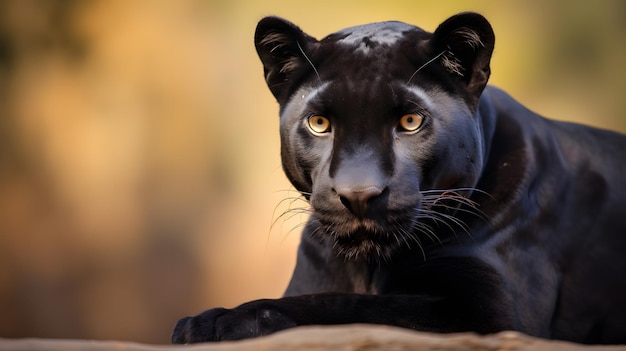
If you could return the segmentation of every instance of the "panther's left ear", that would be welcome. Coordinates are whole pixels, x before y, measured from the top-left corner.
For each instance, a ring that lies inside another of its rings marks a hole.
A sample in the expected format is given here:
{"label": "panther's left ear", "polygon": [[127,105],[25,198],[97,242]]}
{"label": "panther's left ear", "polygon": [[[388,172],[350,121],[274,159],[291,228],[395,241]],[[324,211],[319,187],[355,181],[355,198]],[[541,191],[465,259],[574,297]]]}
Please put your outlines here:
{"label": "panther's left ear", "polygon": [[265,77],[267,85],[278,101],[281,104],[288,98],[289,92],[288,90],[293,77],[296,72],[300,71],[305,67],[311,67],[312,63],[308,62],[307,52],[316,40],[305,33],[294,24],[284,19],[277,17],[265,17],[258,24],[256,30],[254,39],[257,52],[263,64]]}
{"label": "panther's left ear", "polygon": [[433,51],[438,54],[443,53],[439,61],[446,70],[464,83],[470,98],[476,104],[490,76],[490,60],[494,48],[495,36],[492,28],[488,21],[480,14],[468,12],[458,14],[444,21],[434,32],[431,43]]}

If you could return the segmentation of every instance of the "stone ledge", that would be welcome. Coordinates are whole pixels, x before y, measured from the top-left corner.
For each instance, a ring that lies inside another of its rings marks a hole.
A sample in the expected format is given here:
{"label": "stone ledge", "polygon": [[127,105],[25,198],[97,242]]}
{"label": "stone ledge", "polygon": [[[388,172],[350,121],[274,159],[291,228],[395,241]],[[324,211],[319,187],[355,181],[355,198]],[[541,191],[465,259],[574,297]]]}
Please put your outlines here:
{"label": "stone ledge", "polygon": [[494,335],[484,336],[468,333],[446,335],[416,332],[392,327],[368,325],[347,325],[343,326],[317,326],[296,328],[258,339],[235,342],[211,343],[173,346],[165,345],[152,345],[129,342],[110,341],[74,340],[48,339],[0,339],[0,351],[75,351],[79,350],[94,351],[163,351],[167,350],[212,351],[282,350],[329,351],[339,350],[344,351],[404,351],[494,351],[498,350],[515,351],[522,350],[531,351],[572,351],[595,350],[609,351],[626,350],[626,346],[587,346],[565,342],[536,339],[516,332],[502,332]]}

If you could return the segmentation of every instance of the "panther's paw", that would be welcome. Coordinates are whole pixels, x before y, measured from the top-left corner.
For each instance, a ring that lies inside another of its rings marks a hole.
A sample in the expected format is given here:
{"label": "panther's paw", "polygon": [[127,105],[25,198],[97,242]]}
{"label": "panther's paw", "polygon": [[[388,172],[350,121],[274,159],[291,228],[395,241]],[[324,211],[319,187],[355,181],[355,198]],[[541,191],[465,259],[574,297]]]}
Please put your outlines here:
{"label": "panther's paw", "polygon": [[270,334],[274,332],[296,326],[295,322],[286,316],[274,310],[266,308],[250,306],[252,304],[247,304],[231,310],[220,308],[208,310],[194,317],[186,317],[179,320],[174,329],[172,336],[172,343],[177,344],[182,344],[228,340],[237,340],[255,337]]}

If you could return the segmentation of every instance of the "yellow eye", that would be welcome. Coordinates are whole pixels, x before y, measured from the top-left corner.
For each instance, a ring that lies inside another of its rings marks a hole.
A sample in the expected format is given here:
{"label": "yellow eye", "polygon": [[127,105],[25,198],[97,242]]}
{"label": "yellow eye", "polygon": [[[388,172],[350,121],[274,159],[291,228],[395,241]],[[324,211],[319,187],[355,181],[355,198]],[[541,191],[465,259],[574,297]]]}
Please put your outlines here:
{"label": "yellow eye", "polygon": [[311,131],[312,132],[317,135],[326,133],[330,131],[331,125],[329,120],[322,116],[316,115],[308,118],[308,126]]}
{"label": "yellow eye", "polygon": [[403,116],[402,116],[399,122],[399,125],[402,130],[408,132],[414,132],[418,130],[422,124],[423,120],[423,117],[417,114],[407,114]]}

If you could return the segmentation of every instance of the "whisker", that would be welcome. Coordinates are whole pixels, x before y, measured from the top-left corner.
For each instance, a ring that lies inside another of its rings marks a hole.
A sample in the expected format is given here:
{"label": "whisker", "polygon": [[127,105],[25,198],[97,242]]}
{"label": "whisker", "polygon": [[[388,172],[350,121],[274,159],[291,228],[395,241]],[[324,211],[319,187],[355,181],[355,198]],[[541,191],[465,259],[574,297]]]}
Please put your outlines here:
{"label": "whisker", "polygon": [[280,215],[276,216],[276,212],[279,208],[275,208],[273,213],[272,214],[272,218],[275,218],[270,226],[270,229],[272,229],[280,219],[284,217],[288,214],[295,211],[304,212],[308,214],[312,213],[314,211],[308,207],[297,207],[291,208],[291,206],[289,206],[289,208],[281,213]]}
{"label": "whisker", "polygon": [[442,189],[437,189],[421,190],[420,193],[423,194],[427,194],[431,193],[442,194],[448,192],[472,192],[480,193],[480,194],[488,196],[493,199],[493,197],[487,192],[483,190],[477,188],[469,187],[462,187],[458,188]]}
{"label": "whisker", "polygon": [[419,230],[422,234],[426,235],[433,243],[437,242],[441,245],[443,245],[443,243],[440,238],[439,238],[431,227],[426,224],[421,222],[417,222],[413,227],[413,229]]}
{"label": "whisker", "polygon": [[453,225],[457,226],[463,230],[468,231],[464,223],[453,216],[444,214],[437,211],[429,210],[423,210],[423,213],[427,215],[426,218],[443,225],[449,229],[452,232],[456,234],[456,232]]}
{"label": "whisker", "polygon": [[[456,192],[460,189],[452,189],[441,192],[438,196],[431,190],[428,195],[423,197],[423,202],[424,208],[431,209],[431,210],[435,207],[455,212],[470,214],[486,222],[490,222],[488,215],[479,209],[480,204]],[[458,204],[456,206],[445,204],[445,202],[450,202]],[[479,192],[490,195],[481,190]],[[473,188],[467,188],[467,190],[471,190]]]}
{"label": "whisker", "polygon": [[403,238],[404,238],[408,249],[411,249],[411,245],[407,241],[406,237],[410,238],[412,241],[416,243],[422,254],[424,261],[426,261],[426,255],[425,250],[418,235],[414,235],[416,234],[410,232],[403,228],[397,228],[401,231]]}
{"label": "whisker", "polygon": [[[435,217],[431,218],[436,219],[438,218],[443,220],[440,221],[443,223],[448,225],[450,224],[445,221],[442,219],[447,219],[448,220],[452,223],[465,230],[469,229],[463,221],[456,217],[452,215],[437,211],[432,210],[428,210],[428,213]],[[452,228],[450,227],[450,229],[454,229]]]}
{"label": "whisker", "polygon": [[284,192],[290,193],[294,193],[294,192],[304,196],[305,195],[312,195],[312,193],[303,191],[301,191],[294,189],[280,189],[282,190],[278,190],[274,191],[277,193]]}
{"label": "whisker", "polygon": [[[473,202],[468,202],[460,199],[452,198],[439,198],[436,200],[426,204],[428,209],[432,209],[433,207],[442,208],[452,211],[457,211],[472,214],[482,218],[487,215],[479,209],[477,204]],[[458,204],[457,206],[450,205],[443,203],[444,201],[449,202],[455,202]],[[465,205],[470,208],[465,208],[458,205]]]}
{"label": "whisker", "polygon": [[[310,193],[300,191],[293,189],[282,189],[275,192],[281,192],[289,194],[277,203],[272,212],[272,220],[268,231],[265,251],[267,255],[271,236],[276,227],[279,222],[285,223],[291,220],[298,215],[305,216],[309,216],[314,212],[305,196]],[[280,243],[282,244],[292,232],[302,226],[306,225],[307,220],[300,220],[297,224],[281,235]],[[293,205],[299,201],[303,201],[303,206],[295,207]],[[286,207],[288,208],[278,215],[280,209]],[[281,227],[281,233],[283,230],[281,225]]]}
{"label": "whisker", "polygon": [[445,54],[446,51],[443,51],[425,63],[416,70],[410,77],[407,82],[407,84],[409,84],[416,74],[422,70],[425,67],[436,60],[440,57]]}
{"label": "whisker", "polygon": [[472,239],[474,239],[473,236],[469,230],[469,227],[464,222],[457,218],[451,215],[446,214],[436,211],[431,211],[431,218],[437,220],[438,222],[443,224],[451,230],[456,237],[457,231],[454,230],[453,225],[458,227],[464,232]]}
{"label": "whisker", "polygon": [[298,41],[296,41],[298,47],[300,51],[304,57],[310,65],[314,71],[317,77],[319,82],[322,83],[321,77],[320,76],[316,68],[313,64],[312,62],[305,53],[303,49]]}
{"label": "whisker", "polygon": [[287,238],[288,237],[290,236],[292,232],[299,228],[303,227],[308,223],[304,222],[302,222],[293,226],[290,230],[283,234],[281,238],[280,243],[283,244]]}
{"label": "whisker", "polygon": [[[278,222],[279,220],[284,219],[284,221],[286,221],[290,219],[294,216],[298,214],[311,214],[313,213],[312,209],[304,207],[299,207],[295,208],[290,208],[285,211],[274,219],[271,224],[270,227],[270,232]],[[275,214],[275,212],[274,211],[273,218]]]}
{"label": "whisker", "polygon": [[289,201],[288,207],[289,206],[298,201],[302,201],[306,204],[308,205],[310,203],[304,199],[303,199],[300,197],[286,197],[281,200],[278,203],[275,207],[275,209],[279,207],[284,203],[288,201]]}

